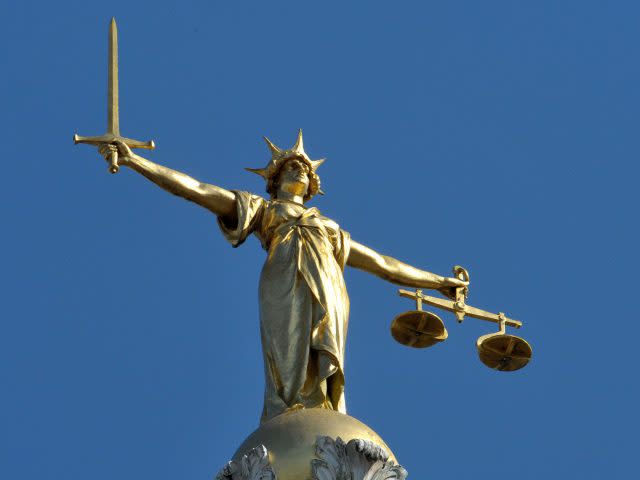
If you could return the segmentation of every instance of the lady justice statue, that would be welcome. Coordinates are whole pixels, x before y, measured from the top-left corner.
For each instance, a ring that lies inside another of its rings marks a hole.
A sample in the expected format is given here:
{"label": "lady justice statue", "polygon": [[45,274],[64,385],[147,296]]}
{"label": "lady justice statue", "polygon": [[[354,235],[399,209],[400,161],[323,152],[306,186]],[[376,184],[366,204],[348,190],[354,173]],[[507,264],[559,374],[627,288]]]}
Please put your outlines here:
{"label": "lady justice statue", "polygon": [[[134,153],[130,148],[154,148],[153,142],[143,142],[120,136],[118,98],[117,29],[112,18],[109,37],[109,60],[107,133],[97,137],[74,136],[74,142],[95,145],[110,164],[110,171],[115,174],[121,166],[128,167],[169,192],[193,202],[217,215],[220,228],[226,239],[236,248],[252,233],[258,238],[267,255],[259,283],[260,322],[265,378],[264,404],[260,427],[246,439],[216,478],[223,480],[403,480],[407,474],[379,436],[365,424],[346,414],[344,391],[344,359],[349,310],[349,301],[343,275],[344,266],[355,267],[397,284],[420,289],[437,289],[447,297],[457,298],[469,283],[459,278],[447,278],[411,266],[379,253],[352,239],[348,233],[314,207],[305,204],[321,191],[317,170],[323,160],[311,160],[304,150],[302,131],[291,149],[281,149],[265,138],[272,156],[265,168],[247,169],[264,177],[268,199],[246,192],[229,190],[197,180],[185,174],[154,163]],[[508,319],[467,307],[459,299],[454,303],[409,292],[404,295],[449,310],[505,323]]]}
{"label": "lady justice statue", "polygon": [[251,233],[258,238],[267,255],[259,284],[260,323],[265,375],[264,405],[261,422],[265,422],[284,412],[306,408],[321,408],[346,413],[344,393],[344,356],[349,313],[349,301],[343,275],[345,265],[360,269],[399,285],[438,290],[450,297],[456,287],[464,287],[467,283],[456,278],[448,278],[415,268],[388,256],[383,255],[350,238],[348,233],[314,207],[305,204],[321,191],[317,170],[324,160],[311,160],[304,150],[302,131],[299,131],[294,147],[285,150],[278,147],[265,137],[272,158],[264,168],[246,169],[264,178],[269,199],[241,191],[232,191],[197,180],[185,174],[154,163],[136,154],[122,140],[103,145],[99,151],[109,161],[116,152],[120,165],[131,168],[167,191],[193,202],[217,215],[221,231],[233,247],[240,246]]}

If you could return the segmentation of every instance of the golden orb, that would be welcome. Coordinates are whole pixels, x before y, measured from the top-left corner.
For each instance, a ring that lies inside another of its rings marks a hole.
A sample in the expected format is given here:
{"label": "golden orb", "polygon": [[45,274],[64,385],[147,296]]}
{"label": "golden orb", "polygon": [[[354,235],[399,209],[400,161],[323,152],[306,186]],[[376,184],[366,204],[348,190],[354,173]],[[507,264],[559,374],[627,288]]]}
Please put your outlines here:
{"label": "golden orb", "polygon": [[333,439],[340,437],[345,443],[353,439],[361,439],[370,441],[385,449],[389,456],[389,460],[397,462],[392,452],[379,435],[366,425],[353,417],[328,409],[313,408],[286,412],[264,423],[245,440],[233,456],[233,460],[237,462],[254,448],[260,445],[264,445],[268,451],[270,463],[279,480],[305,480],[311,478],[311,461],[317,457],[315,446],[318,437],[327,436]]}

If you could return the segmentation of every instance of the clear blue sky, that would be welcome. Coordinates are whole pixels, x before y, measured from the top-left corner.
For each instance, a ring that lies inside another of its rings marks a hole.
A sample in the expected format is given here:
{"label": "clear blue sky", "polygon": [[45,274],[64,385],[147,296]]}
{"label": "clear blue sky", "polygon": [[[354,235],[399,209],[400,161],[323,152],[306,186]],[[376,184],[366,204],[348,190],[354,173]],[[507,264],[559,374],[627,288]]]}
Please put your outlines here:
{"label": "clear blue sky", "polygon": [[15,480],[210,479],[258,424],[263,389],[257,308],[257,284],[264,253],[254,239],[235,251],[222,239],[212,214],[165,193],[128,169],[113,177],[92,147],[72,145],[72,134],[95,135],[105,131],[106,49],[108,21],[116,15],[120,32],[121,127],[126,136],[157,141],[149,158],[215,184],[263,193],[265,185],[242,167],[261,167],[269,159],[261,134],[287,148],[302,127],[310,156],[329,158],[319,171],[326,194],[312,203],[366,245],[428,270],[447,275],[454,264],[466,265],[472,276],[470,304],[523,319],[522,335],[534,345],[534,359],[528,368],[511,374],[488,370],[476,358],[475,339],[495,327],[472,319],[459,326],[445,313],[450,339],[433,349],[415,351],[396,344],[388,333],[392,318],[412,304],[396,295],[396,287],[355,270],[346,273],[352,308],[346,360],[348,412],[378,430],[414,479],[574,478],[629,479],[637,468],[638,403],[638,162],[640,4],[630,1],[451,1],[395,2],[177,2],[3,2],[0,12],[3,187],[0,191],[3,218],[0,347],[0,477]]}

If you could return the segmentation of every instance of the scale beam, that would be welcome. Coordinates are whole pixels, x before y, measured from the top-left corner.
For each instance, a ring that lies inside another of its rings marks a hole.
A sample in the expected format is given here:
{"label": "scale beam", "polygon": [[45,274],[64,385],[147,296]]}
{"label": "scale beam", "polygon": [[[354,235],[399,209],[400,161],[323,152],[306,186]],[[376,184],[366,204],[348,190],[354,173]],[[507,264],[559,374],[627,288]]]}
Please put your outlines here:
{"label": "scale beam", "polygon": [[437,308],[440,308],[457,314],[459,322],[466,316],[500,324],[503,319],[505,324],[517,328],[522,327],[522,322],[518,320],[508,318],[502,314],[497,314],[486,311],[467,305],[461,301],[455,301],[424,295],[421,290],[411,291],[399,289],[398,294],[404,297],[413,299]]}

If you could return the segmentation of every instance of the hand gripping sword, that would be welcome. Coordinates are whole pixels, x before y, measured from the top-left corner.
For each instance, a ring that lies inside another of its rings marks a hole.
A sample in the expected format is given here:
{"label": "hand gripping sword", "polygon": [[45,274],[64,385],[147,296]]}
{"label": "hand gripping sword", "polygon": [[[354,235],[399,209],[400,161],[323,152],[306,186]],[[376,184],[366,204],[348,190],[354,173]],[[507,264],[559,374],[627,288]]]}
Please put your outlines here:
{"label": "hand gripping sword", "polygon": [[[82,143],[100,146],[118,141],[121,141],[131,148],[136,148],[155,149],[155,144],[153,140],[145,142],[127,138],[120,136],[118,98],[119,100],[118,69],[118,50],[117,29],[115,18],[112,18],[110,26],[109,38],[108,67],[108,91],[107,132],[101,136],[89,137],[85,137],[74,134],[74,144]],[[118,161],[118,154],[117,150],[111,154],[109,171],[114,174],[118,172],[119,168]]]}

